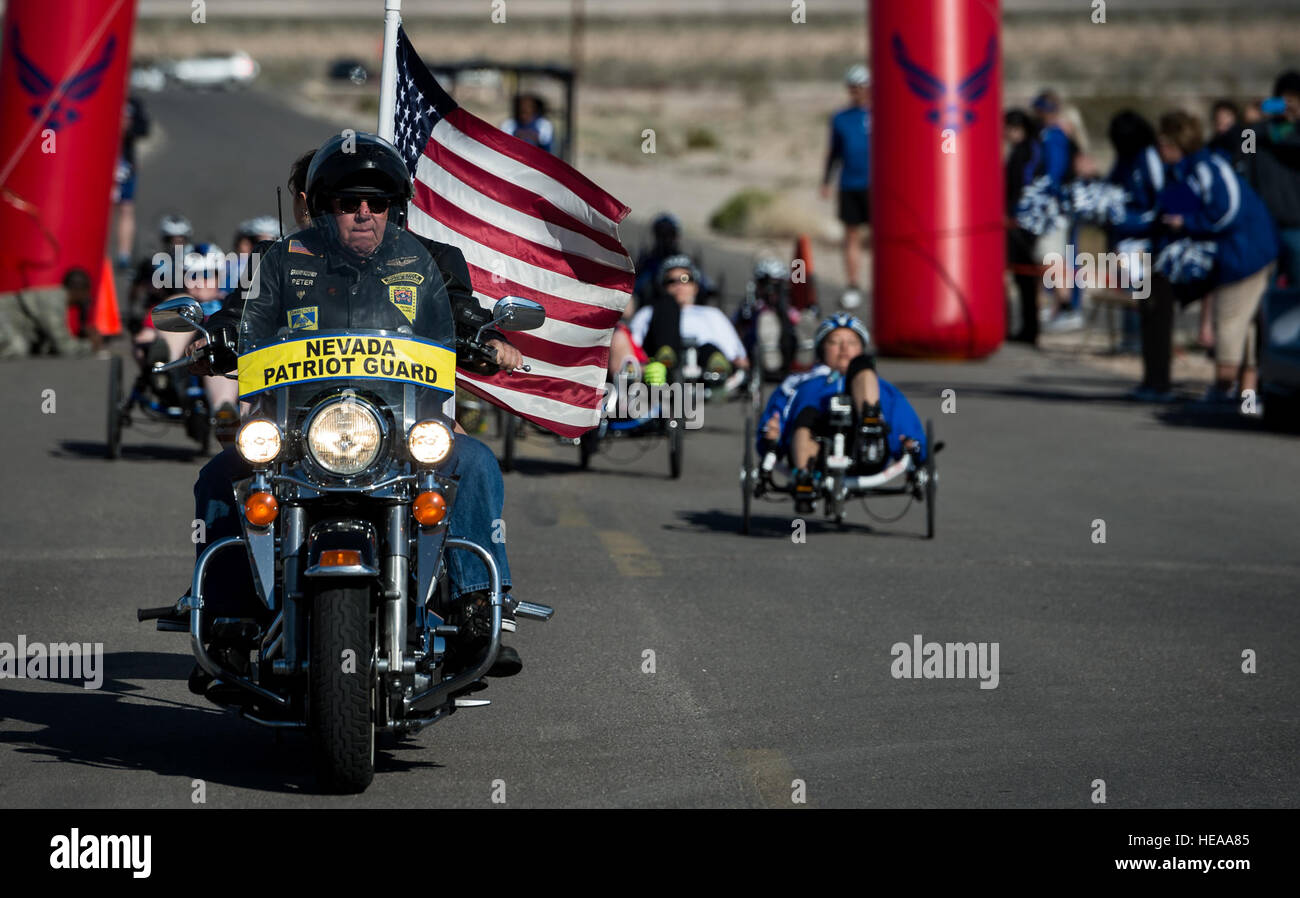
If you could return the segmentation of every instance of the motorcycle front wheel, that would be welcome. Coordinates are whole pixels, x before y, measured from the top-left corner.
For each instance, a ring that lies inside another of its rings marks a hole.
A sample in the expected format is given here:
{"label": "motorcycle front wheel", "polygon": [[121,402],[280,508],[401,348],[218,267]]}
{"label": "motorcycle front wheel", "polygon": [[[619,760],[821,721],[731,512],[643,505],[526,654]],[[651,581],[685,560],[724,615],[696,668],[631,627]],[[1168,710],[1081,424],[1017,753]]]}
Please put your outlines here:
{"label": "motorcycle front wheel", "polygon": [[373,698],[374,678],[369,586],[341,586],[323,589],[314,596],[311,611],[311,658],[309,676],[310,735],[317,774],[323,788],[333,793],[356,793],[364,791],[373,780],[375,740]]}

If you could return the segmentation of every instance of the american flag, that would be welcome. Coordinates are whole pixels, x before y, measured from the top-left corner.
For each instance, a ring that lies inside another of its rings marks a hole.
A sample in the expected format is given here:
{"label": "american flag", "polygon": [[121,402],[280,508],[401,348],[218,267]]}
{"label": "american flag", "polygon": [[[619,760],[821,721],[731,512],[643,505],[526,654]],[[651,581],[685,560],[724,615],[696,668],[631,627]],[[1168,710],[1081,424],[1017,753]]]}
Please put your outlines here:
{"label": "american flag", "polygon": [[461,249],[469,266],[475,298],[488,310],[501,297],[512,295],[534,300],[546,307],[547,321],[538,330],[508,334],[532,371],[482,377],[458,370],[458,385],[564,437],[575,437],[597,425],[613,329],[629,300],[634,280],[634,264],[618,238],[618,225],[631,210],[561,160],[495,128],[458,107],[420,60],[403,29],[398,30],[395,142],[415,180],[415,196],[407,217],[410,231]]}

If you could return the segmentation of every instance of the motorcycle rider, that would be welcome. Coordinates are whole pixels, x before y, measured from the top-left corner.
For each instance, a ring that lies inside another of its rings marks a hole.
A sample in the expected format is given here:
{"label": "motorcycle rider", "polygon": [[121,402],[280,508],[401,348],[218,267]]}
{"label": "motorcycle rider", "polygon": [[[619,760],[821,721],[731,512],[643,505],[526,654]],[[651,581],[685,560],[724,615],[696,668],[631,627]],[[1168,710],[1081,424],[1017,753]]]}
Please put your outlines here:
{"label": "motorcycle rider", "polygon": [[918,416],[901,391],[877,375],[867,329],[856,316],[841,312],[822,321],[816,336],[817,356],[830,368],[830,374],[808,378],[798,387],[783,413],[783,424],[777,448],[789,456],[796,490],[796,511],[811,514],[820,473],[811,468],[820,450],[814,436],[824,435],[831,396],[844,393],[851,394],[855,418],[855,457],[860,470],[869,474],[883,469],[891,458],[899,458],[905,450],[925,456],[924,429]]}
{"label": "motorcycle rider", "polygon": [[[239,323],[239,345],[242,353],[275,336],[281,329],[378,328],[411,330],[417,335],[452,347],[457,324],[472,319],[480,322],[485,314],[470,295],[478,316],[459,308],[454,317],[444,281],[464,276],[456,291],[468,293],[469,271],[458,251],[437,244],[448,268],[456,268],[449,256],[459,256],[459,277],[445,279],[423,242],[404,229],[405,208],[414,193],[411,178],[399,153],[390,143],[372,134],[357,132],[328,139],[313,156],[306,178],[306,201],[312,224],[265,248],[256,266]],[[474,540],[492,551],[505,589],[511,584],[504,544],[492,539],[495,520],[501,519],[505,489],[494,454],[482,443],[464,434],[457,437],[449,464],[450,473],[461,475],[458,493],[449,518],[449,534]],[[240,532],[231,483],[248,471],[236,452],[226,451],[205,466],[195,486],[196,513],[207,523],[207,541]],[[484,608],[489,584],[486,566],[469,552],[449,552],[446,558],[454,597]],[[485,334],[484,343],[496,352],[496,363],[508,371],[520,365],[523,357],[496,332]],[[249,604],[246,570],[212,593],[216,602]],[[522,668],[518,653],[504,644],[490,675],[511,676]],[[404,292],[405,307],[395,303],[383,279],[396,276],[415,288]],[[514,616],[503,610],[503,630],[514,631]],[[220,328],[232,318],[229,306],[214,323]],[[207,684],[191,682],[198,692]]]}

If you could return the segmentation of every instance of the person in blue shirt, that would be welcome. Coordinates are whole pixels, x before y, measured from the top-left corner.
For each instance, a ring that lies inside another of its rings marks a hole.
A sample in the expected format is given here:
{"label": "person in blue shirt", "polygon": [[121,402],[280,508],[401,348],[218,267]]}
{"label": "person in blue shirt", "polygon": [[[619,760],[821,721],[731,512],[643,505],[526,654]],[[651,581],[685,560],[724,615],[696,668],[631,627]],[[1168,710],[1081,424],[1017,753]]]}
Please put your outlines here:
{"label": "person in blue shirt", "polygon": [[786,418],[786,413],[792,400],[800,386],[812,379],[819,377],[825,378],[833,373],[829,366],[820,361],[807,371],[793,373],[787,376],[770,396],[762,413],[758,419],[760,423],[756,439],[757,452],[760,458],[779,445]]}
{"label": "person in blue shirt", "polygon": [[1257,336],[1252,325],[1263,293],[1267,287],[1278,244],[1275,228],[1264,203],[1223,157],[1205,146],[1201,121],[1184,111],[1171,111],[1160,117],[1158,131],[1158,150],[1169,171],[1169,182],[1160,197],[1161,223],[1175,235],[1209,243],[1214,246],[1214,266],[1211,278],[1214,290],[1213,315],[1215,338],[1215,382],[1207,399],[1236,402],[1241,393],[1257,390]]}
{"label": "person in blue shirt", "polygon": [[812,512],[812,498],[821,472],[812,469],[820,450],[816,437],[829,435],[825,429],[832,396],[850,394],[855,414],[855,444],[851,449],[861,473],[876,473],[905,452],[914,452],[923,460],[928,449],[920,419],[902,392],[876,374],[867,329],[857,317],[839,312],[820,323],[815,342],[818,357],[829,369],[829,374],[808,378],[798,387],[782,414],[782,427],[776,450],[789,459],[796,488],[796,509],[802,513]]}
{"label": "person in blue shirt", "polygon": [[821,188],[822,199],[829,199],[831,183],[837,164],[839,168],[839,188],[838,215],[844,226],[843,250],[847,288],[840,302],[846,308],[854,308],[860,304],[859,278],[863,229],[870,221],[870,79],[866,67],[859,64],[848,69],[845,81],[851,104],[831,118],[830,143]]}

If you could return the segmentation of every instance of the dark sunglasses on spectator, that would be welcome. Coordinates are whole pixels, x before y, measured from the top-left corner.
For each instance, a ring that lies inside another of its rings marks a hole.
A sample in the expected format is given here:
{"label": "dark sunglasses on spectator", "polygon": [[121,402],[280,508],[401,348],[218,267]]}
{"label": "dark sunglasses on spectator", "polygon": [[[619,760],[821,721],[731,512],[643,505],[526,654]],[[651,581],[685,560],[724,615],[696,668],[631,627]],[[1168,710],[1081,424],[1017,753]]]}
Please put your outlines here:
{"label": "dark sunglasses on spectator", "polygon": [[360,210],[361,201],[365,201],[371,213],[382,214],[388,209],[392,201],[389,197],[372,197],[338,196],[332,198],[332,207],[336,213],[353,214]]}
{"label": "dark sunglasses on spectator", "polygon": [[670,285],[676,283],[694,283],[694,278],[689,274],[684,273],[675,277],[666,276],[664,280],[665,284]]}

